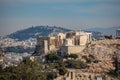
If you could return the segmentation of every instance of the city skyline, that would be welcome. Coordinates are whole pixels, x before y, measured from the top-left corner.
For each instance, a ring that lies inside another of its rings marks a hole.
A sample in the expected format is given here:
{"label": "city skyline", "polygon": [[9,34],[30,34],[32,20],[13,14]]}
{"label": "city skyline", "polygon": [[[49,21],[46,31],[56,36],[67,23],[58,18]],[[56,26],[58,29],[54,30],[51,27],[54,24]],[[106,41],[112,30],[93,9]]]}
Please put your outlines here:
{"label": "city skyline", "polygon": [[45,25],[54,26],[54,25],[59,27],[59,26],[72,29],[82,29],[94,27],[111,27],[120,26],[120,0],[33,0],[35,1],[31,0],[1,0],[0,3],[0,36],[2,36],[16,31],[17,30],[23,29],[26,28],[33,26]]}

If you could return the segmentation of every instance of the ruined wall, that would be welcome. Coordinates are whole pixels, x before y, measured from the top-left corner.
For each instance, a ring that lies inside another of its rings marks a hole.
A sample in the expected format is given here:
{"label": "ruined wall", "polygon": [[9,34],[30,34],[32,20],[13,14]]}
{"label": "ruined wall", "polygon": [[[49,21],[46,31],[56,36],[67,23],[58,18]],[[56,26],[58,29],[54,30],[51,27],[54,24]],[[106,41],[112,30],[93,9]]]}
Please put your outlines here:
{"label": "ruined wall", "polygon": [[73,46],[74,44],[74,40],[72,39],[64,39],[64,44],[62,45],[67,46]]}
{"label": "ruined wall", "polygon": [[85,46],[68,46],[68,54],[72,54],[73,52],[73,54],[81,52],[84,48],[85,50]]}
{"label": "ruined wall", "polygon": [[86,45],[87,43],[88,38],[86,34],[86,37],[85,35],[81,35],[83,36],[80,36],[80,45]]}
{"label": "ruined wall", "polygon": [[73,54],[81,52],[84,48],[85,50],[85,46],[62,46],[61,49],[61,54]]}
{"label": "ruined wall", "polygon": [[49,51],[48,44],[48,40],[44,40],[44,46],[43,47],[44,53],[48,53]]}
{"label": "ruined wall", "polygon": [[63,53],[68,53],[70,54],[71,53],[75,53],[82,52],[80,51],[84,49],[85,48],[81,47],[81,45],[85,45],[89,42],[87,41],[90,41],[90,37],[89,34],[88,34],[84,32],[76,31],[71,31],[73,32],[68,32],[64,34],[62,33],[60,33],[56,36],[42,37],[37,39],[37,41],[36,52],[41,53],[46,53],[48,52],[57,50],[58,48],[62,48],[60,49],[63,55]]}

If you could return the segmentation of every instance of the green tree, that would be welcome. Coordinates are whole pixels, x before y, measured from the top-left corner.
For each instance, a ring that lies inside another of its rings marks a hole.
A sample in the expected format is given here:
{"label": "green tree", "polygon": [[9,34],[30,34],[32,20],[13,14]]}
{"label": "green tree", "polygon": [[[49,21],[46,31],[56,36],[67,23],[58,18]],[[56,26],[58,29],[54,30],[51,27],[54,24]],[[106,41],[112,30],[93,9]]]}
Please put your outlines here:
{"label": "green tree", "polygon": [[65,61],[65,64],[67,68],[72,68],[79,69],[83,69],[87,67],[87,66],[88,65],[83,62],[79,60],[78,61],[72,60],[69,60]]}
{"label": "green tree", "polygon": [[69,57],[74,59],[78,58],[78,55],[76,54],[70,54]]}
{"label": "green tree", "polygon": [[65,75],[67,71],[68,70],[64,67],[61,67],[57,70],[59,70],[59,74],[61,75]]}
{"label": "green tree", "polygon": [[46,76],[43,76],[44,71],[43,73],[42,71],[42,67],[41,64],[37,62],[33,62],[27,58],[28,59],[24,59],[17,67],[11,66],[13,67],[9,67],[5,69],[0,72],[0,79],[3,80],[1,79],[6,80],[46,80]]}
{"label": "green tree", "polygon": [[47,80],[52,80],[57,77],[57,73],[55,72],[50,72],[48,73],[47,74]]}
{"label": "green tree", "polygon": [[62,58],[56,54],[54,53],[50,53],[45,56],[47,62],[51,62],[51,63],[60,61],[61,59],[62,61]]}
{"label": "green tree", "polygon": [[65,58],[67,58],[65,59],[69,58],[69,54],[66,54],[62,57]]}

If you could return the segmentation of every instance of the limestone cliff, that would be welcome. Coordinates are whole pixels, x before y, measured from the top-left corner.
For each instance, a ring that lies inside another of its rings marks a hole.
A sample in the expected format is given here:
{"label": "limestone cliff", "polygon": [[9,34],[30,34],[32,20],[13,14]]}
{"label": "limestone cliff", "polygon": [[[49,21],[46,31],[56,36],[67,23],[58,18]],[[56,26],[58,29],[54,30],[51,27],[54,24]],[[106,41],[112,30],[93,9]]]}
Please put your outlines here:
{"label": "limestone cliff", "polygon": [[[79,55],[82,56],[80,55],[85,56],[89,59],[92,55],[92,58],[95,60],[87,65],[89,65],[89,68],[87,70],[91,72],[106,72],[110,70],[110,69],[114,69],[114,64],[113,66],[114,58],[115,55],[119,57],[120,55],[120,40],[118,39],[113,39],[111,40],[105,40],[93,41],[89,44],[88,45],[86,48],[82,53],[82,54]],[[84,61],[84,58],[80,58],[83,59]],[[97,62],[95,61],[96,59],[97,61]]]}

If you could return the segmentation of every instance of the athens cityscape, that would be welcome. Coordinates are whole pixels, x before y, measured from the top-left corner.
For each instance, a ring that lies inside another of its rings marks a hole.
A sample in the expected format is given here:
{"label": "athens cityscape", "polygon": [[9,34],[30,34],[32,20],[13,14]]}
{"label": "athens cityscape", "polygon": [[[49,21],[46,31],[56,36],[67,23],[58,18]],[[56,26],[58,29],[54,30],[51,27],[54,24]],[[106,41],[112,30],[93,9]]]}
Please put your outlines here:
{"label": "athens cityscape", "polygon": [[16,0],[0,0],[0,80],[120,80],[120,0]]}

